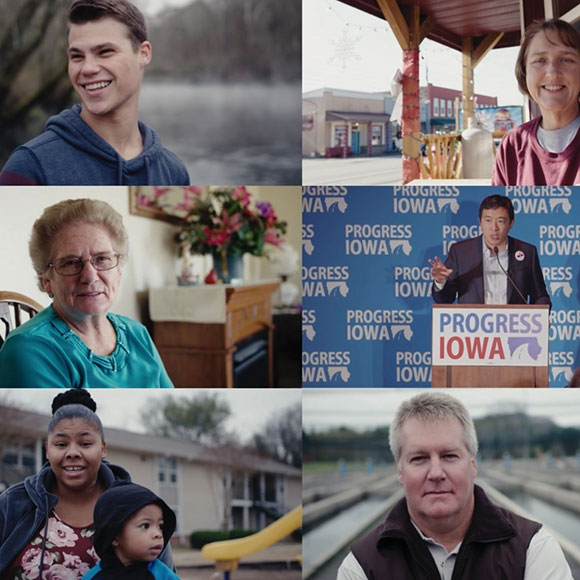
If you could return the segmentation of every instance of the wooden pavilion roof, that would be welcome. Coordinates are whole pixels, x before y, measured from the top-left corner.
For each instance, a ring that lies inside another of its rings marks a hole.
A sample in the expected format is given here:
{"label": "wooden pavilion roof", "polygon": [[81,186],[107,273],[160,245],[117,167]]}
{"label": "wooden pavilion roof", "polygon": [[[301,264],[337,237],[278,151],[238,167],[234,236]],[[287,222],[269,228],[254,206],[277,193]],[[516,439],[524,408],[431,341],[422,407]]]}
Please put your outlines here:
{"label": "wooden pavilion roof", "polygon": [[[431,22],[425,37],[436,42],[461,51],[462,47],[462,38],[472,37],[475,46],[487,36],[504,33],[495,46],[497,48],[516,46],[520,44],[522,21],[525,27],[534,20],[544,18],[544,2],[540,0],[338,0],[346,4],[382,19],[386,19],[382,8],[388,11],[389,6],[396,5],[405,16],[413,6],[420,6],[421,22],[425,22],[429,18]],[[571,11],[580,9],[579,0],[552,0],[554,17],[559,17]]]}

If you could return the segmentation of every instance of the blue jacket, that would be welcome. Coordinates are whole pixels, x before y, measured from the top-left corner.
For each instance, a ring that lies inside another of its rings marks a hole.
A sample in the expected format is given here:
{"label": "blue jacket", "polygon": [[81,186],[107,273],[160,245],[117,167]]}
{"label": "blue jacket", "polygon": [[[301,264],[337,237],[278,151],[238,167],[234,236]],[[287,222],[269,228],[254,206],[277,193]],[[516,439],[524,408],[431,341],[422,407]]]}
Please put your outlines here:
{"label": "blue jacket", "polygon": [[55,116],[50,117],[42,134],[14,150],[0,173],[0,185],[189,185],[189,177],[185,166],[177,156],[163,147],[159,136],[154,130],[139,121],[139,127],[143,140],[143,150],[135,159],[125,160],[103,139],[86,124],[80,116],[81,106],[77,104]]}
{"label": "blue jacket", "polygon": [[[55,477],[47,462],[39,473],[28,477],[22,482],[11,486],[0,495],[0,578],[14,560],[45,524],[50,513],[57,503],[59,498],[48,491]],[[100,480],[107,489],[113,482],[118,480],[131,481],[129,473],[121,467],[102,461],[99,473]]]}
{"label": "blue jacket", "polygon": [[[179,580],[178,576],[160,560],[156,559],[148,564],[147,567],[156,580]],[[92,568],[83,576],[81,580],[91,580],[96,577],[101,570],[100,562]]]}
{"label": "blue jacket", "polygon": [[172,388],[173,386],[151,337],[143,325],[127,317],[111,313],[107,315],[117,333],[117,346],[109,356],[95,355],[69,326],[57,315],[51,305],[23,325],[11,331],[0,351],[0,387],[5,388],[134,388]]}

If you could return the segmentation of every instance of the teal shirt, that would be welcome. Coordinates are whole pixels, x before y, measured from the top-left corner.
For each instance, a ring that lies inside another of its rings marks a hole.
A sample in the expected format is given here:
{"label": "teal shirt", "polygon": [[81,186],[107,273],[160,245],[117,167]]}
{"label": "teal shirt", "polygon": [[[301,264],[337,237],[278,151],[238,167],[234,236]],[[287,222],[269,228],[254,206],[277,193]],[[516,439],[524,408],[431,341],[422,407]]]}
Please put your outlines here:
{"label": "teal shirt", "polygon": [[0,388],[30,387],[36,388],[173,388],[172,384],[150,335],[143,325],[127,317],[110,313],[106,315],[116,331],[117,344],[113,353],[108,356],[95,355],[78,336],[55,312],[51,305],[23,325],[11,331],[0,351]]}
{"label": "teal shirt", "polygon": [[[147,564],[147,567],[156,580],[180,580],[179,577],[162,562],[157,559]],[[91,580],[94,578],[98,579],[98,574],[101,570],[100,561],[84,575],[81,580]]]}

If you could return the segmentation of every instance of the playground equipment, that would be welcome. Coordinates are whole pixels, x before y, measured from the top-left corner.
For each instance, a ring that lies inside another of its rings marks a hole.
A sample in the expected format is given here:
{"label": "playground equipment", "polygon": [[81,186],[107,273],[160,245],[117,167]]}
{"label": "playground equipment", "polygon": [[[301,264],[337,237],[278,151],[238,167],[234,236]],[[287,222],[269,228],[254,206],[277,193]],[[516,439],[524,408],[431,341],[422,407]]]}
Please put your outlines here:
{"label": "playground equipment", "polygon": [[[262,550],[276,543],[302,526],[302,506],[298,506],[291,511],[262,530],[248,537],[209,543],[202,547],[202,555],[206,558],[215,561],[215,566],[217,570],[224,572],[223,580],[229,580],[230,572],[238,568],[239,559]],[[300,555],[296,558],[301,561]]]}

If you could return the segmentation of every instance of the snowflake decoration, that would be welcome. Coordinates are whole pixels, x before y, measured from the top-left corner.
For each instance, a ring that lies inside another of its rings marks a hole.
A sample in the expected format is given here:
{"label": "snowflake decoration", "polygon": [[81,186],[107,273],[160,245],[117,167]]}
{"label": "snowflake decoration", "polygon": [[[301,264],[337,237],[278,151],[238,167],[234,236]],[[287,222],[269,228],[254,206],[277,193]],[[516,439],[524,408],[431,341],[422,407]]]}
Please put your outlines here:
{"label": "snowflake decoration", "polygon": [[342,36],[335,40],[331,40],[331,44],[335,46],[335,53],[329,60],[330,63],[336,60],[340,63],[342,68],[345,69],[350,60],[362,60],[356,49],[358,42],[361,40],[362,36],[360,35],[356,37],[351,37],[347,31],[343,29]]}

